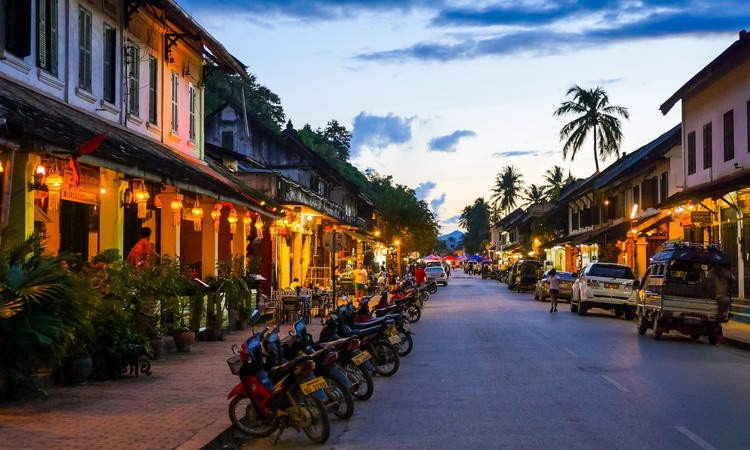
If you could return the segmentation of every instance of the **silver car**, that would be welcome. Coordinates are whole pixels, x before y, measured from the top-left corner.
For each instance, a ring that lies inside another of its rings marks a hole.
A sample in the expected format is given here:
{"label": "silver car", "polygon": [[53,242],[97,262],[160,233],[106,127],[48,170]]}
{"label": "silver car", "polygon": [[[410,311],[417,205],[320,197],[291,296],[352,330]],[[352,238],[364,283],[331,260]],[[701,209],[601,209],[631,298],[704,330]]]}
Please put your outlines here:
{"label": "silver car", "polygon": [[437,284],[441,284],[447,287],[448,283],[448,278],[446,272],[442,266],[430,266],[425,269],[427,280],[433,279]]}

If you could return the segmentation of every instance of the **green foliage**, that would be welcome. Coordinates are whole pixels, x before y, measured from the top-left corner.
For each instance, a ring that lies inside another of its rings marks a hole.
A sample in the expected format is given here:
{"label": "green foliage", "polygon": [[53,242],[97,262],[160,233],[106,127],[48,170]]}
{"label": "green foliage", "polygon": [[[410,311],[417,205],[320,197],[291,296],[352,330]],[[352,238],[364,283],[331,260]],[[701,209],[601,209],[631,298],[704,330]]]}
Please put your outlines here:
{"label": "green foliage", "polygon": [[570,154],[571,162],[590,134],[592,138],[596,169],[599,173],[599,158],[605,159],[610,156],[618,154],[622,135],[622,123],[618,117],[629,118],[628,110],[624,107],[610,105],[607,92],[600,87],[592,89],[585,89],[575,85],[566,92],[566,96],[573,98],[565,101],[554,111],[554,116],[576,116],[573,120],[565,124],[560,131],[560,140],[565,142],[563,149],[563,157],[567,158]]}
{"label": "green foliage", "polygon": [[472,205],[467,205],[462,211],[459,221],[459,225],[466,230],[463,240],[464,250],[470,254],[476,254],[484,251],[484,244],[489,240],[489,229],[490,207],[483,198],[477,198]]}
{"label": "green foliage", "polygon": [[536,184],[532,184],[524,189],[522,199],[529,205],[537,205],[546,203],[548,201],[548,197],[545,188]]}
{"label": "green foliage", "polygon": [[503,168],[496,176],[495,185],[492,190],[493,192],[493,205],[497,204],[501,210],[507,214],[511,212],[517,205],[519,196],[522,194],[523,186],[523,176],[514,166],[508,165]]}
{"label": "green foliage", "polygon": [[266,87],[258,83],[256,76],[252,74],[248,74],[249,79],[245,80],[238,75],[229,75],[213,66],[207,66],[205,73],[204,81],[206,85],[205,111],[210,113],[215,111],[224,104],[228,103],[233,107],[241,111],[243,107],[243,87],[244,89],[244,104],[248,119],[256,120],[275,131],[280,132],[285,121],[285,116],[280,98]]}

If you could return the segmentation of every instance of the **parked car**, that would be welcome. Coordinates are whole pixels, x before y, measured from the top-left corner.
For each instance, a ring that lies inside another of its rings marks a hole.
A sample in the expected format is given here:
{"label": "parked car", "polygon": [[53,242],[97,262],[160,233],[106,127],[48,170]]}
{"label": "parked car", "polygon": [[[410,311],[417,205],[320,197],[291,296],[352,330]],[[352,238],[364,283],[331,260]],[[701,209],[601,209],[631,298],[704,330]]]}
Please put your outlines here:
{"label": "parked car", "polygon": [[656,340],[671,330],[675,330],[696,340],[703,335],[707,336],[710,344],[715,346],[722,334],[722,323],[729,321],[728,304],[721,306],[715,295],[716,284],[711,278],[721,276],[720,271],[729,271],[729,258],[717,248],[698,244],[669,242],[654,256],[642,281],[635,283],[639,286],[637,303],[638,329],[639,335],[644,335],[648,328],[653,328],[653,335]]}
{"label": "parked car", "polygon": [[538,279],[538,274],[542,273],[543,267],[542,261],[534,260],[518,260],[513,265],[510,270],[507,284],[509,289],[516,290],[520,292],[523,290],[533,290]]}
{"label": "parked car", "polygon": [[443,263],[440,261],[426,261],[425,263],[425,267],[441,266],[442,268]]}
{"label": "parked car", "polygon": [[434,280],[437,284],[441,284],[447,287],[448,283],[448,278],[446,273],[443,267],[438,265],[439,266],[430,266],[425,269],[427,280]]}
{"label": "parked car", "polygon": [[[557,274],[560,279],[560,287],[558,297],[558,299],[566,299],[570,300],[572,295],[572,286],[576,279],[575,275],[569,272],[557,271]],[[544,301],[550,296],[549,291],[549,280],[548,282],[549,271],[546,271],[539,280],[536,285],[534,296],[534,300]]]}
{"label": "parked car", "polygon": [[596,307],[612,311],[616,317],[624,317],[629,320],[635,318],[637,292],[634,288],[635,277],[630,267],[625,265],[611,263],[595,262],[584,267],[572,287],[571,312],[576,312],[580,315],[585,315],[588,309]]}

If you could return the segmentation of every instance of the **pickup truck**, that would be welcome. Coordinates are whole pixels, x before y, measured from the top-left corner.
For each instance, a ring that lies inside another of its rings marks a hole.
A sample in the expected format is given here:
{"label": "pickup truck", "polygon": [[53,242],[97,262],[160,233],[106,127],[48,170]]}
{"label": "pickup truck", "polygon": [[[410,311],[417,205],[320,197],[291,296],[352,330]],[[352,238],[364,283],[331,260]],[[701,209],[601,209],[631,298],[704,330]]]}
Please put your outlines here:
{"label": "pickup truck", "polygon": [[663,334],[675,330],[696,340],[705,335],[714,346],[722,335],[722,324],[729,320],[728,308],[722,306],[715,294],[715,277],[719,266],[729,267],[728,257],[716,247],[695,244],[679,243],[667,243],[662,250],[656,254],[641,281],[637,281],[635,286],[638,290],[636,313],[638,317],[638,333],[643,335],[652,327],[654,339],[660,339]]}

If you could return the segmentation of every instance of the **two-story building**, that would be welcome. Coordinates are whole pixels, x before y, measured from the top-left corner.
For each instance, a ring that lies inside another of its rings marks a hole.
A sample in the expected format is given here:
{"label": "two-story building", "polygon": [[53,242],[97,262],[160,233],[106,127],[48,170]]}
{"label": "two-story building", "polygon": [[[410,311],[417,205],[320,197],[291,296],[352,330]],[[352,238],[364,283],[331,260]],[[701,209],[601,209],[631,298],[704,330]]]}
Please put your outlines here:
{"label": "two-story building", "polygon": [[36,229],[45,229],[47,251],[77,253],[85,260],[106,249],[114,248],[126,253],[136,240],[139,228],[150,227],[159,254],[179,257],[210,275],[223,248],[243,259],[250,228],[264,218],[275,218],[271,203],[232,179],[224,169],[210,166],[203,159],[203,70],[208,65],[245,76],[244,67],[173,0],[116,1],[112,0],[2,0],[0,4],[0,162],[3,171],[0,222],[6,240],[19,241]]}
{"label": "two-story building", "polygon": [[738,297],[747,297],[747,280],[750,276],[750,254],[747,243],[750,238],[750,33],[743,30],[735,42],[683,85],[660,108],[665,115],[680,101],[682,106],[681,117],[683,128],[682,135],[684,188],[675,198],[673,212],[680,215],[684,223],[691,226],[691,232],[685,235],[686,240],[718,243],[729,254],[738,283]]}
{"label": "two-story building", "polygon": [[[275,222],[273,249],[276,263],[275,278],[277,287],[286,288],[295,277],[304,285],[313,284],[329,286],[331,278],[331,264],[342,258],[352,258],[352,262],[362,262],[365,247],[377,244],[368,234],[372,229],[374,211],[372,203],[355,184],[348,181],[300,139],[290,122],[280,135],[257,121],[245,117],[242,108],[226,103],[206,117],[206,147],[208,157],[223,165],[250,186],[283,205],[284,218]],[[331,237],[333,228],[338,230],[338,237],[334,242]]]}

